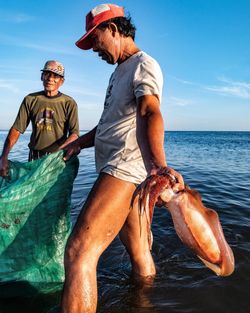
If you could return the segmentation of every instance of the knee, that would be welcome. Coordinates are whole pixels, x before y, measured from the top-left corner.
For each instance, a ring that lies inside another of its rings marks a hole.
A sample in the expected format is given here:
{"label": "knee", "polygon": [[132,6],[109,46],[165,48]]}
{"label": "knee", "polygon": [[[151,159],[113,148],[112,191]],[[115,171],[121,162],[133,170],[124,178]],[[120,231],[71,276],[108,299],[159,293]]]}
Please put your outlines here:
{"label": "knee", "polygon": [[66,268],[74,264],[77,259],[78,254],[79,252],[79,248],[77,244],[70,238],[69,239],[66,246],[65,250],[64,259],[64,263]]}
{"label": "knee", "polygon": [[79,265],[82,267],[85,264],[91,263],[94,264],[96,259],[97,262],[98,260],[97,252],[96,254],[94,249],[89,245],[87,241],[83,239],[76,238],[72,236],[73,237],[70,237],[67,243],[65,250],[64,259],[65,269],[76,267]]}

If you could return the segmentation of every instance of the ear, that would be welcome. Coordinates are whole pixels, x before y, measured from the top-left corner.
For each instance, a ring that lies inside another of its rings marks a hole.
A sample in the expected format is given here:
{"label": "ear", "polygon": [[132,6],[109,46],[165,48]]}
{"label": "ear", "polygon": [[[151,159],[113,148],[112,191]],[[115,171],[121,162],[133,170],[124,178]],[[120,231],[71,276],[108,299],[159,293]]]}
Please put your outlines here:
{"label": "ear", "polygon": [[109,24],[109,28],[113,36],[114,36],[117,31],[118,33],[118,29],[116,25],[117,24],[111,23]]}
{"label": "ear", "polygon": [[57,88],[60,88],[63,84],[65,79],[62,77],[59,82],[59,87]]}

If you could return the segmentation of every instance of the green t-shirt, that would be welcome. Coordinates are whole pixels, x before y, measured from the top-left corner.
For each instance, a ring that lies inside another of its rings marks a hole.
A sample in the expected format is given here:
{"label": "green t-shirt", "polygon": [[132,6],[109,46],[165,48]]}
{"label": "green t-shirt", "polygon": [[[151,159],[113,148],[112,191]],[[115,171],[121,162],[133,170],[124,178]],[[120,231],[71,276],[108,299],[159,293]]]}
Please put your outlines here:
{"label": "green t-shirt", "polygon": [[57,96],[51,97],[47,97],[43,91],[27,95],[21,104],[18,114],[12,127],[23,133],[26,129],[31,121],[32,125],[32,133],[30,139],[29,148],[33,150],[38,150],[46,152],[54,152],[66,139],[70,135],[74,133],[79,135],[79,128],[77,104],[74,99],[60,92]]}

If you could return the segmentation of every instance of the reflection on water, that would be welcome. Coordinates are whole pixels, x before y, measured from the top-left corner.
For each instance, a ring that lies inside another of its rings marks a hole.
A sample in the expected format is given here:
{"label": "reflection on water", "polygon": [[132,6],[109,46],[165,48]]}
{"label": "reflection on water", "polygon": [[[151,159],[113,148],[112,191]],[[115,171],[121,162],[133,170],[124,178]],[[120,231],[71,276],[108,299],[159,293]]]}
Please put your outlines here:
{"label": "reflection on water", "polygon": [[[164,209],[156,209],[152,227],[154,235],[153,254],[157,269],[157,275],[152,283],[140,284],[130,277],[130,264],[128,256],[118,237],[101,257],[98,268],[99,313],[198,313],[247,313],[250,305],[249,293],[250,283],[250,233],[249,229],[250,187],[250,132],[167,132],[165,146],[169,165],[181,172],[189,185],[201,193],[205,205],[216,210],[219,214],[225,235],[235,254],[236,268],[234,274],[224,278],[218,277],[205,267],[180,241],[175,232],[170,214]],[[94,149],[88,149],[79,155],[81,166],[74,187],[72,199],[73,206],[72,213],[72,221],[76,220],[83,203],[96,177],[94,166]],[[46,296],[38,295],[30,298],[10,299],[0,298],[0,313],[28,312],[47,312],[49,308],[57,304],[59,300],[59,294],[51,294]],[[26,133],[11,152],[11,158],[26,161],[27,147],[28,138]],[[0,149],[6,134],[0,131]]]}

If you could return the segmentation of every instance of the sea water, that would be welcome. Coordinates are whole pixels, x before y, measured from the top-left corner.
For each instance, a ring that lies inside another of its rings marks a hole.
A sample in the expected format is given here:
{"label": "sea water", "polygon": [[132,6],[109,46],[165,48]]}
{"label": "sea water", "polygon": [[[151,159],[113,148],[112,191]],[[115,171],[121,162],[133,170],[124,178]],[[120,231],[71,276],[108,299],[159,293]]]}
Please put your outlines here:
{"label": "sea water", "polygon": [[[102,256],[98,265],[98,313],[105,313],[237,313],[248,313],[250,306],[250,176],[250,132],[165,132],[165,148],[168,164],[182,174],[187,184],[201,194],[204,204],[218,212],[225,236],[234,253],[235,259],[235,271],[230,277],[218,277],[204,266],[194,254],[182,244],[175,232],[170,214],[164,209],[156,208],[153,220],[152,229],[154,236],[154,242],[152,252],[157,270],[157,275],[154,281],[146,284],[139,284],[132,279],[130,275],[131,268],[129,258],[120,240],[116,238]],[[71,216],[74,224],[81,209],[82,205],[96,178],[94,159],[94,149],[90,148],[82,151],[79,156],[80,162],[79,172],[75,182],[72,197],[73,208]],[[58,303],[60,294],[33,297],[31,298],[0,299],[0,313],[28,312],[43,313]],[[28,153],[27,145],[29,140],[30,133],[28,132],[21,136],[8,158],[15,160],[26,161]],[[0,131],[0,150],[8,132]]]}

